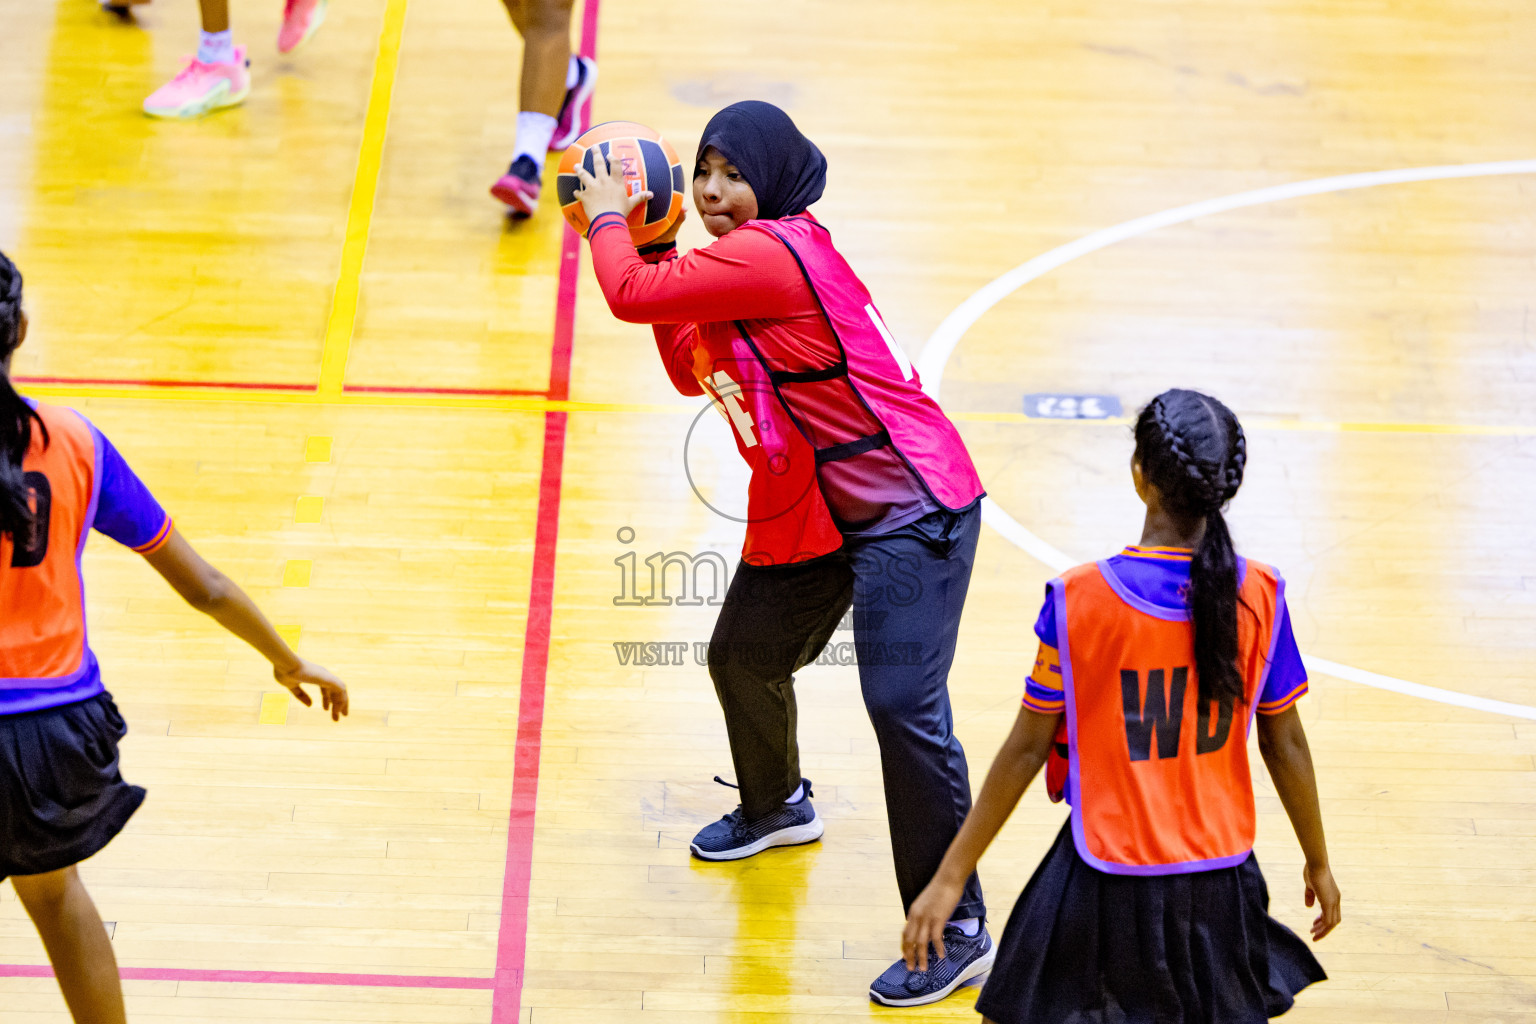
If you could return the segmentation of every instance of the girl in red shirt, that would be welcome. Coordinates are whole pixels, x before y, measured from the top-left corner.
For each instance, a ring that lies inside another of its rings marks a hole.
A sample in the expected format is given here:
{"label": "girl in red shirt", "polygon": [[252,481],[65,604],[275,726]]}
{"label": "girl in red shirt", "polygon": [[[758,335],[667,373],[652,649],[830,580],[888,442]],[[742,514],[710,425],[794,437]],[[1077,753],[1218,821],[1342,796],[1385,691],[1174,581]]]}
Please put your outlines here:
{"label": "girl in red shirt", "polygon": [[[663,366],[683,395],[710,395],[733,426],[739,451],[752,468],[743,552],[709,645],[709,670],[724,712],[742,804],[694,837],[692,852],[705,860],[740,859],[772,846],[814,841],[823,831],[797,758],[794,672],[816,658],[851,605],[861,687],[879,745],[897,882],[906,907],[927,884],[971,804],[966,761],[955,734],[946,681],[976,548],[982,488],[959,434],[927,395],[866,290],[807,208],[824,190],[826,160],[783,111],[763,102],[730,105],[710,119],[698,149],[692,186],[696,208],[715,243],[679,257],[671,234],[637,251],[623,219],[647,194],[631,197],[602,160],[579,176],[596,276],[613,313],[621,320],[652,324]],[[894,1006],[933,1002],[989,967],[993,954],[979,881],[972,872],[946,924],[953,973],[918,973],[899,960],[871,984],[871,998]]]}

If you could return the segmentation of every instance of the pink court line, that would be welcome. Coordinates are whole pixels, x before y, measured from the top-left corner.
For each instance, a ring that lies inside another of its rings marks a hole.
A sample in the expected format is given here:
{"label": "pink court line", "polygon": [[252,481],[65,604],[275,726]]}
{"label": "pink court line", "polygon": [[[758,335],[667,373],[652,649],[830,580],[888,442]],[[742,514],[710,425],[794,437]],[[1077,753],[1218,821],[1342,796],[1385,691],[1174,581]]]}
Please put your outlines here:
{"label": "pink court line", "polygon": [[528,616],[526,624],[512,790],[493,993],[491,1024],[514,1024],[518,1020],[526,957],[532,852],[539,774],[551,627],[560,498],[567,413],[547,411]]}
{"label": "pink court line", "polygon": [[365,385],[343,385],[343,391],[347,393],[408,394],[420,395],[465,396],[518,396],[543,397],[548,394],[547,389],[515,389],[430,387]]}
{"label": "pink court line", "polygon": [[[486,990],[493,988],[493,979],[476,977],[361,974],[309,972],[260,971],[122,967],[118,973],[125,980],[208,982],[373,987]],[[44,965],[0,965],[0,977],[49,978],[54,976],[51,967]]]}
{"label": "pink court line", "polygon": [[[13,379],[19,384],[53,385],[188,388],[217,390],[236,390],[282,392],[315,392],[315,386],[307,383],[295,383],[137,378],[95,378],[52,376],[18,376]],[[427,387],[417,386],[345,385],[343,391],[349,393],[402,394],[434,396],[545,397],[548,389]]]}
{"label": "pink court line", "polygon": [[[515,1024],[519,1020],[528,942],[528,909],[553,604],[563,462],[568,416],[563,410],[545,413],[545,435],[520,688],[518,728],[514,751],[514,768],[491,1019],[491,1024]],[[548,397],[558,402],[568,399],[573,345],[580,244],[577,234],[566,226],[562,239]],[[585,0],[580,53],[595,58],[599,0]],[[583,120],[590,123],[590,106],[581,113]]]}
{"label": "pink court line", "polygon": [[95,378],[48,376],[18,376],[13,379],[19,383],[47,385],[70,385],[191,388],[253,390],[262,391],[289,391],[298,392],[314,390],[314,385],[301,383],[251,382],[122,378]]}
{"label": "pink court line", "polygon": [[[581,249],[580,238],[568,226],[563,236],[556,305],[556,316],[551,357],[551,368],[547,398],[556,401],[568,400],[573,347],[577,284]],[[584,0],[580,52],[591,60],[596,57],[600,0]],[[591,110],[593,95],[589,95],[579,115],[579,123],[591,124]]]}

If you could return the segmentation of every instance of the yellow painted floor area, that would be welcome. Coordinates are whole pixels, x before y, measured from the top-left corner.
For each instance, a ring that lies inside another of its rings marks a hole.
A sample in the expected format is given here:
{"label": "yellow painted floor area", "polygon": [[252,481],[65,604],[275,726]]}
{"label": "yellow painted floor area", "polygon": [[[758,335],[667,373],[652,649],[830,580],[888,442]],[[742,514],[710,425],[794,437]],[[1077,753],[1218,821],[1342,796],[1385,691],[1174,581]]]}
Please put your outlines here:
{"label": "yellow painted floor area", "polygon": [[[86,554],[91,640],[130,726],[123,771],[151,795],[124,835],[83,868],[124,966],[490,977],[494,969],[546,408],[569,410],[521,1020],[527,1024],[757,1024],[841,1020],[976,1021],[967,993],[916,1011],[871,1007],[865,987],[895,956],[900,922],[873,738],[850,667],[813,667],[800,676],[802,758],[828,831],[822,843],[727,866],[689,860],[687,839],[735,803],[710,777],[731,768],[718,707],[690,645],[709,639],[715,608],[616,606],[628,557],[717,551],[734,565],[741,528],[698,501],[738,502],[744,475],[715,414],[671,392],[646,329],[612,320],[582,259],[570,399],[342,391],[345,386],[540,392],[547,384],[562,229],[554,210],[510,227],[485,191],[511,155],[519,42],[493,0],[334,0],[325,28],[295,56],[276,55],[277,0],[235,5],[236,39],[251,46],[254,86],[247,105],[192,124],[151,122],[137,107],[195,45],[195,3],[158,0],[124,24],[85,0],[0,0],[0,245],[25,272],[33,332],[13,368],[33,395],[78,406],[114,440],[195,544],[353,689],[353,716],[340,726],[280,700],[259,658],[182,604],[135,556],[97,537]],[[1126,425],[1024,418],[1026,392],[1107,393],[1133,408],[1168,385],[1210,389],[1250,424],[1250,474],[1231,516],[1240,549],[1282,567],[1303,651],[1407,680],[1536,707],[1536,174],[1370,188],[1254,207],[1151,233],[1072,262],[1008,296],[969,331],[950,361],[942,389],[996,502],[1054,546],[1086,560],[1137,539]],[[830,158],[829,192],[816,209],[914,357],[944,316],[999,273],[1092,231],[1158,210],[1254,188],[1351,172],[1536,157],[1536,12],[1514,0],[1376,5],[1109,0],[649,5],[607,0],[600,13],[597,119],[643,120],[688,154],[715,108],[753,96],[783,104]],[[1304,993],[1287,1019],[1310,1024],[1536,1024],[1536,724],[1317,677],[1302,709],[1312,740],[1346,920],[1318,949],[1331,980]],[[1047,567],[985,530],[950,687],[977,786],[1015,713]],[[489,991],[128,981],[132,1021],[490,1022]],[[1032,791],[981,866],[997,931],[1063,812]],[[1301,928],[1300,854],[1266,782],[1258,843],[1278,918]],[[6,1021],[67,1021],[51,979],[0,978]],[[35,934],[8,886],[0,890],[0,964],[44,963]],[[615,643],[686,642],[683,666],[621,665]],[[356,317],[337,317],[335,296],[356,294]]]}

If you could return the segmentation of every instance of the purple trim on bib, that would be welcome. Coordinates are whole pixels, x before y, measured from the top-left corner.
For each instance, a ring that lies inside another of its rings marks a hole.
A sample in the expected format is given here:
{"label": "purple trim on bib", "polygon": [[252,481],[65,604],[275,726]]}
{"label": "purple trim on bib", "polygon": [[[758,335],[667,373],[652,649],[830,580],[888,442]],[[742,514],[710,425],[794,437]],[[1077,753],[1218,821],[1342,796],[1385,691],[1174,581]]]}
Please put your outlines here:
{"label": "purple trim on bib", "polygon": [[[1095,563],[1105,581],[1122,601],[1134,609],[1155,618],[1167,621],[1189,621],[1190,615],[1188,609],[1176,610],[1160,606],[1132,592],[1115,573],[1108,560],[1104,559]],[[1060,623],[1065,620],[1059,616],[1057,633],[1061,635],[1064,631]]]}
{"label": "purple trim on bib", "polygon": [[[1104,579],[1114,592],[1128,605],[1136,610],[1165,621],[1190,621],[1190,613],[1187,608],[1180,610],[1170,609],[1154,603],[1132,592],[1114,571],[1107,558],[1095,563]],[[1245,584],[1247,571],[1247,559],[1239,557],[1237,561],[1239,589]],[[1058,634],[1063,628],[1058,624]]]}
{"label": "purple trim on bib", "polygon": [[1047,583],[1055,608],[1056,618],[1057,648],[1061,672],[1068,732],[1069,762],[1069,789],[1076,798],[1070,805],[1070,815],[1074,844],[1080,856],[1091,865],[1096,865],[1097,859],[1088,851],[1081,807],[1084,798],[1078,744],[1078,726],[1075,695],[1075,679],[1071,661],[1069,631],[1067,627],[1065,579],[1055,578]]}
{"label": "purple trim on bib", "polygon": [[[0,679],[0,692],[28,690],[60,690],[67,689],[77,684],[89,675],[93,666],[93,658],[82,655],[82,665],[69,675],[52,677],[16,677]],[[12,713],[4,702],[0,702],[0,714]],[[88,646],[84,653],[89,654]]]}
{"label": "purple trim on bib", "polygon": [[1232,867],[1242,863],[1252,855],[1251,849],[1233,855],[1201,861],[1178,862],[1153,865],[1125,865],[1100,860],[1079,847],[1079,852],[1090,867],[1108,874],[1131,876],[1162,876],[1195,873]]}

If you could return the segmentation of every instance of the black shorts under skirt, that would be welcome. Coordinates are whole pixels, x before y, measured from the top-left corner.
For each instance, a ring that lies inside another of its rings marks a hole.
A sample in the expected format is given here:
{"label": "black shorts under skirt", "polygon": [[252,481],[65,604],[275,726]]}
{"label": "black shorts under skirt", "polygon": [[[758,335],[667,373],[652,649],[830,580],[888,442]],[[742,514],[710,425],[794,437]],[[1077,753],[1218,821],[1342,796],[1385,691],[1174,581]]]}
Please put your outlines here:
{"label": "black shorts under skirt", "polygon": [[1254,855],[1236,867],[1179,875],[1147,876],[1112,875],[1090,868],[1075,850],[1069,819],[1017,902],[1000,940],[996,962],[977,1002],[977,1010],[998,1024],[1256,1024],[1289,1011],[1297,992],[1327,976],[1302,939],[1268,914],[1268,889]]}
{"label": "black shorts under skirt", "polygon": [[0,715],[0,844],[0,877],[45,873],[68,867],[96,854],[119,833],[145,798],[145,789],[125,783],[119,771],[118,741],[126,734],[126,724],[109,694],[103,693],[86,700],[50,709],[15,715]]}

